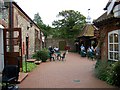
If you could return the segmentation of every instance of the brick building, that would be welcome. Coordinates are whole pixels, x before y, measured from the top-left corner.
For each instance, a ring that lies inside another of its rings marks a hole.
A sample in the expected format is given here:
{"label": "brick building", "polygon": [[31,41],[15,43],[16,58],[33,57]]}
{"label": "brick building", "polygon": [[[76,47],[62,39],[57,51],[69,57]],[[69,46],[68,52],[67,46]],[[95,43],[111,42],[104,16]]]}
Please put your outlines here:
{"label": "brick building", "polygon": [[5,2],[5,0],[1,0],[0,3],[2,6],[0,8],[0,26],[3,28],[0,28],[0,41],[3,49],[0,49],[0,59],[2,58],[1,62],[0,63],[2,65],[1,70],[3,69],[4,65],[11,64],[16,64],[16,60],[15,57],[20,57],[20,66],[22,69],[22,62],[26,54],[27,58],[31,58],[31,55],[38,50],[42,49],[42,36],[44,36],[44,35],[41,31],[41,30],[33,21],[17,4],[17,3],[13,1],[14,2]]}
{"label": "brick building", "polygon": [[[113,12],[116,10],[116,6],[117,6],[117,8],[120,3],[120,1],[118,0],[110,0],[107,4],[105,8],[103,9],[107,11],[97,19],[94,21],[94,25],[98,27],[99,29],[100,36],[99,38],[99,42],[101,54],[101,59],[104,60],[109,60],[116,61],[120,60],[120,17],[119,19],[120,12],[116,14],[115,13],[117,12]],[[116,16],[117,15],[119,16]]]}

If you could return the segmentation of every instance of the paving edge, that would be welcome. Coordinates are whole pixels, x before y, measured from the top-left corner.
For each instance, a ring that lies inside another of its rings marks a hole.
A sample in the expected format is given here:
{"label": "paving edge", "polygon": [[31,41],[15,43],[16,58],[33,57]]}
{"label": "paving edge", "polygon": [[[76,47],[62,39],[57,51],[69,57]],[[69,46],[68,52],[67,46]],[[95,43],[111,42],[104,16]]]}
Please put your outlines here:
{"label": "paving edge", "polygon": [[22,82],[28,75],[28,73],[26,73],[20,72],[19,75],[18,83]]}

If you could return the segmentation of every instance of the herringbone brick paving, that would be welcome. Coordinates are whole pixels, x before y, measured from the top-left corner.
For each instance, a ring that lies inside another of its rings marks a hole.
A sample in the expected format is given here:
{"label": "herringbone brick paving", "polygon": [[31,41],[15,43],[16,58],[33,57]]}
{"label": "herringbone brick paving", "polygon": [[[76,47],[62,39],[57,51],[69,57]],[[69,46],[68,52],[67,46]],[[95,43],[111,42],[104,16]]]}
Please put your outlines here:
{"label": "herringbone brick paving", "polygon": [[66,61],[48,61],[44,63],[42,63],[35,69],[31,72],[29,73],[28,77],[19,84],[19,87],[22,88],[112,88],[114,87],[107,84],[107,83],[98,79],[94,76],[94,68],[96,61],[94,61],[90,60],[85,57],[81,57],[79,54],[75,53],[73,53],[69,52],[66,57]]}

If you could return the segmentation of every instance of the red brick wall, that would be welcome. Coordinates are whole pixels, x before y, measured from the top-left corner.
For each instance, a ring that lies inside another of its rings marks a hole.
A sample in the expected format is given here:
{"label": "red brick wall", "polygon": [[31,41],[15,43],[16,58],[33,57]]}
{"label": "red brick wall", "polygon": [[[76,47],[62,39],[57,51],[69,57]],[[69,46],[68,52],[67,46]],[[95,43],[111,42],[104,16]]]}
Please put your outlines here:
{"label": "red brick wall", "polygon": [[100,27],[99,31],[100,29],[100,36],[99,41],[100,39],[101,45],[100,44],[101,47],[101,60],[108,60],[108,33],[112,31],[120,29],[120,25],[119,27],[114,24],[117,22],[112,22],[114,23],[109,23],[101,27]]}

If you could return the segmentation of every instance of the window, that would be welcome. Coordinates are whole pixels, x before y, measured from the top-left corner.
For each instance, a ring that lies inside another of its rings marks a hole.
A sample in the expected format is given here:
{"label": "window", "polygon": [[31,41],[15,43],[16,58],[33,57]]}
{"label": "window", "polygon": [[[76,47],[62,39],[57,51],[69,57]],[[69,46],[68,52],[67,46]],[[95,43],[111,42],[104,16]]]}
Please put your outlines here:
{"label": "window", "polygon": [[109,60],[118,61],[119,59],[119,45],[118,34],[118,30],[114,30],[116,31],[109,32],[108,35],[108,58]]}

